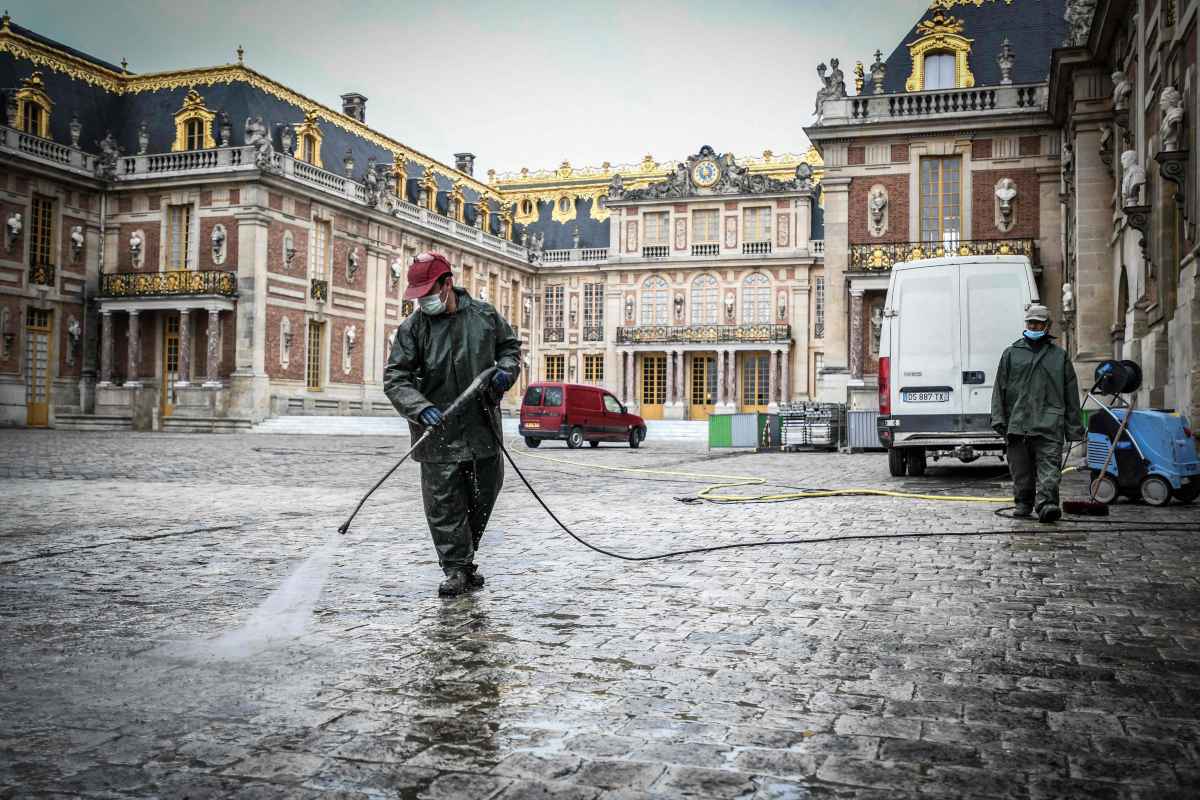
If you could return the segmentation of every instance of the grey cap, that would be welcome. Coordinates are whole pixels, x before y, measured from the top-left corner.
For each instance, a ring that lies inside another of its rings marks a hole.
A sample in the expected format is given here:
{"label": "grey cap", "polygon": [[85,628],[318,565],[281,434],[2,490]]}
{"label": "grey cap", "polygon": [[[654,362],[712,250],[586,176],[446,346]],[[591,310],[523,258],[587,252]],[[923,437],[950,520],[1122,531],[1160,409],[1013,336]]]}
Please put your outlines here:
{"label": "grey cap", "polygon": [[1034,303],[1028,306],[1025,313],[1024,321],[1037,320],[1035,321],[1050,322],[1050,311],[1046,306]]}

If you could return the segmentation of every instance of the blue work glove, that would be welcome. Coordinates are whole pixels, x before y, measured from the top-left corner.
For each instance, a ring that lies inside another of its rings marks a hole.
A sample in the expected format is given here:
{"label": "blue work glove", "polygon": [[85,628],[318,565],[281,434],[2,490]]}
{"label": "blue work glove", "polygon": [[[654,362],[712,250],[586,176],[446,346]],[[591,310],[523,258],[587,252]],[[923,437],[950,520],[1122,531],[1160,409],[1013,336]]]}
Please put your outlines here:
{"label": "blue work glove", "polygon": [[497,393],[502,394],[508,390],[513,384],[513,374],[503,369],[497,369],[493,375],[491,381],[491,386]]}
{"label": "blue work glove", "polygon": [[433,406],[430,406],[419,413],[418,417],[419,421],[427,427],[433,427],[442,423],[444,418],[440,410]]}

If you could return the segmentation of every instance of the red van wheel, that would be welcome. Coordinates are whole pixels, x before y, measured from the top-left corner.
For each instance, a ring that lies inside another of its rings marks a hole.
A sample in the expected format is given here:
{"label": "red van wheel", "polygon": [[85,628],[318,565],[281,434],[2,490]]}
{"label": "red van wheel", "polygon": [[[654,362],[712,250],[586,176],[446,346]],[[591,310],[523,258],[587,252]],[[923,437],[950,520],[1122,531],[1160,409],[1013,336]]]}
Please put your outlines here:
{"label": "red van wheel", "polygon": [[584,442],[584,436],[582,428],[576,426],[571,429],[568,435],[567,442],[568,447],[573,449],[581,447]]}

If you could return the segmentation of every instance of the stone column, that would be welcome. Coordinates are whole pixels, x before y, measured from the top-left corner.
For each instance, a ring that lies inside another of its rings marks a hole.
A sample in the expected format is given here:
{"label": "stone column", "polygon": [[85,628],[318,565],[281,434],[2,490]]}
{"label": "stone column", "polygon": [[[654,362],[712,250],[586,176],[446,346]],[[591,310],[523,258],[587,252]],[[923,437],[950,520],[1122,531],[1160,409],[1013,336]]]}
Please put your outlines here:
{"label": "stone column", "polygon": [[719,407],[725,403],[725,358],[726,352],[720,349],[716,351],[717,385],[717,390],[716,405]]}
{"label": "stone column", "polygon": [[727,400],[735,409],[739,405],[738,392],[739,381],[738,380],[738,363],[736,358],[737,350],[731,350],[727,352],[729,361],[726,374],[727,384]]}
{"label": "stone column", "polygon": [[140,387],[141,383],[138,379],[140,366],[140,349],[139,311],[135,309],[129,311],[127,361],[127,373],[125,386],[130,387]]}
{"label": "stone column", "polygon": [[100,386],[110,386],[112,381],[113,361],[113,335],[112,310],[104,309],[101,313],[101,343]]}
{"label": "stone column", "polygon": [[847,282],[845,277],[849,256],[848,231],[848,192],[850,179],[841,177],[833,178],[827,176],[821,183],[824,200],[824,261],[825,291],[824,376],[818,376],[818,397],[823,401],[846,402],[847,353],[846,302]]}
{"label": "stone column", "polygon": [[777,379],[778,363],[778,351],[772,347],[769,353],[769,370],[768,379],[769,383],[768,390],[768,405],[777,402],[777,395],[778,383]]}
{"label": "stone column", "polygon": [[207,314],[207,376],[203,386],[207,388],[221,388],[222,384],[219,374],[220,350],[220,307],[207,307]]}
{"label": "stone column", "polygon": [[791,389],[789,364],[791,356],[790,348],[786,348],[781,351],[780,380],[780,384],[779,403],[786,403],[791,401]]}
{"label": "stone column", "polygon": [[190,385],[190,378],[191,332],[190,311],[187,307],[179,309],[178,364],[178,379],[175,384],[176,387],[185,387]]}
{"label": "stone column", "polygon": [[[1075,218],[1076,246],[1074,295],[1076,309],[1074,333],[1076,352],[1072,354],[1077,370],[1090,376],[1097,361],[1111,357],[1111,329],[1113,322],[1113,258],[1110,246],[1113,230],[1113,212],[1111,204],[1114,182],[1099,156],[1100,124],[1096,121],[1083,122],[1076,120],[1074,143],[1075,171]],[[1045,273],[1042,277],[1042,296],[1051,308],[1061,305],[1061,277],[1057,285],[1051,285]],[[1130,230],[1126,235],[1127,241],[1136,242],[1140,235]],[[1140,249],[1135,245],[1126,248],[1126,253],[1135,253],[1140,261]],[[1130,272],[1138,272],[1137,264],[1130,263]],[[1146,169],[1157,168],[1151,161]]]}
{"label": "stone column", "polygon": [[863,346],[863,289],[850,289],[849,369],[851,381],[861,384],[863,376],[862,350]]}
{"label": "stone column", "polygon": [[626,375],[627,396],[628,398],[627,405],[636,405],[636,351],[631,350],[627,352]]}

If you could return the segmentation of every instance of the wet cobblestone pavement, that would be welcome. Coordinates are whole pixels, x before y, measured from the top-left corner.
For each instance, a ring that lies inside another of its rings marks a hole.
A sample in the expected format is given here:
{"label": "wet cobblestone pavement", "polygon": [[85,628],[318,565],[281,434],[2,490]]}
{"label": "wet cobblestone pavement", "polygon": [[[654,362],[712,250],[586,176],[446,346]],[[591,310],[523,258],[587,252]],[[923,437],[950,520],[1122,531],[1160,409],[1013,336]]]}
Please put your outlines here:
{"label": "wet cobblestone pavement", "polygon": [[[1200,530],[1200,510],[1122,505],[1111,519],[1152,527],[1137,533],[1093,522],[1046,526],[996,517],[989,506],[853,496],[772,504],[683,504],[709,481],[594,470],[532,459],[518,446],[518,463],[568,524],[603,547],[640,554],[759,538],[902,532],[1006,533],[849,541],[728,551],[661,562],[629,563],[601,557],[558,533],[510,471],[479,560],[488,585],[475,595],[444,601],[411,465],[406,464],[373,499],[345,538],[333,532],[360,496],[403,450],[408,440],[371,437],[115,435],[3,430],[0,444],[0,797],[197,798],[801,798],[998,797],[1193,798],[1200,794]],[[926,479],[890,479],[881,454],[708,454],[700,443],[648,441],[642,450],[540,448],[535,454],[597,464],[767,477],[774,487],[882,486],[920,491],[1004,495],[1007,487],[997,462],[931,469]],[[1083,480],[1069,475],[1063,494],[1080,494]]]}

